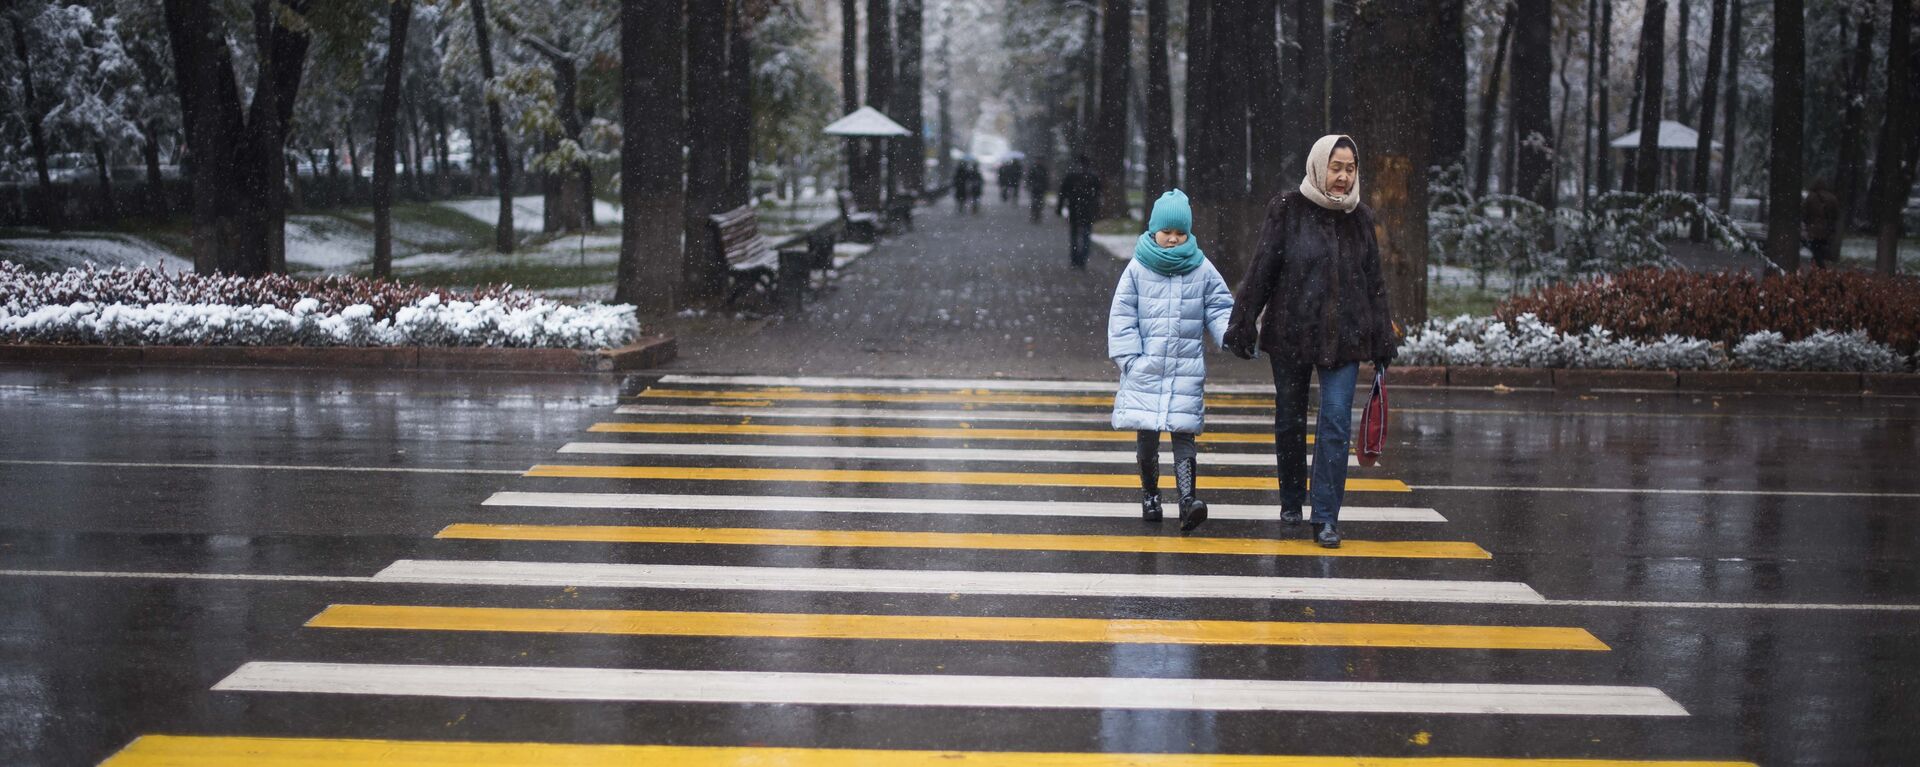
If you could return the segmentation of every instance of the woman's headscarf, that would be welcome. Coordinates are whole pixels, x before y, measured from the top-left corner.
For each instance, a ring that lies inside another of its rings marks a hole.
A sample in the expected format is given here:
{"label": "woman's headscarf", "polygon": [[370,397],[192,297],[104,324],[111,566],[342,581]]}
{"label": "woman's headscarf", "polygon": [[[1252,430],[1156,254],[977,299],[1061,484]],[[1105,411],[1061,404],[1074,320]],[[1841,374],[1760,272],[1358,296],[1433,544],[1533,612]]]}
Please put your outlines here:
{"label": "woman's headscarf", "polygon": [[[1337,142],[1343,138],[1351,142],[1351,137],[1341,134],[1324,135],[1314,143],[1306,159],[1306,173],[1299,187],[1301,193],[1310,200],[1324,208],[1350,213],[1360,203],[1359,173],[1356,167],[1351,187],[1343,194],[1335,196],[1325,190],[1331,156]],[[1357,143],[1354,150],[1357,159]]]}

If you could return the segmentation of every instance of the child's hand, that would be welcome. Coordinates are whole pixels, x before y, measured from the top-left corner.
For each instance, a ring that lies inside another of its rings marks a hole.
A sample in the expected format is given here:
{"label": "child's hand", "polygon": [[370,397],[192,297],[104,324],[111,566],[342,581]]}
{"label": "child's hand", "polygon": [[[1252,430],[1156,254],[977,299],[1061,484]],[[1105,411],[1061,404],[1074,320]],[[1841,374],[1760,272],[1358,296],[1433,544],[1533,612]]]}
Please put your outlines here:
{"label": "child's hand", "polygon": [[1224,336],[1224,347],[1235,356],[1245,360],[1252,360],[1256,355],[1257,332],[1250,327],[1242,326],[1230,328]]}

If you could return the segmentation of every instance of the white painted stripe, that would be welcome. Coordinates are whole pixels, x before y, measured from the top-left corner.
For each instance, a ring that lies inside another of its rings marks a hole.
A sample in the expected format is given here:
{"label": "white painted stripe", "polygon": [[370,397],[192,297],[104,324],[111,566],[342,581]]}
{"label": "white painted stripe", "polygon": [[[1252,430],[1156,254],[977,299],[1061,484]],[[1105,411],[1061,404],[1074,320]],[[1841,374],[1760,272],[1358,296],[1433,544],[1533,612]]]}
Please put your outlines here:
{"label": "white painted stripe", "polygon": [[213,687],[214,691],[279,692],[537,700],[1015,708],[1111,709],[1684,717],[1687,711],[1656,688],[1615,686],[1080,677],[857,674],[795,672],[283,662],[248,662]]}
{"label": "white painted stripe", "polygon": [[[936,462],[970,462],[1135,464],[1135,454],[1127,449],[1096,451],[968,448],[911,448],[803,445],[648,443],[620,442],[574,442],[563,445],[557,452],[575,454],[825,459]],[[1200,456],[1200,466],[1257,466],[1271,469],[1276,461],[1271,453],[1207,452]],[[1161,449],[1161,464],[1172,465],[1171,449]],[[1359,466],[1357,456],[1348,455],[1348,466]]]}
{"label": "white painted stripe", "polygon": [[[440,583],[436,581],[412,582],[397,578],[377,578],[370,576],[348,576],[280,574],[45,570],[0,569],[0,577],[156,580],[281,583],[286,582],[325,584],[332,583],[383,585],[407,585],[415,583]],[[1653,609],[1716,609],[1735,610],[1920,612],[1920,604],[1768,603],[1746,602],[1678,602],[1607,600],[1544,599],[1529,605],[1548,606]]]}
{"label": "white painted stripe", "polygon": [[[904,408],[804,407],[767,407],[636,404],[618,406],[615,413],[624,415],[693,416],[716,416],[761,419],[809,419],[888,420],[938,422],[991,422],[1088,423],[1111,424],[1111,414],[1107,412],[1060,410],[928,410]],[[1272,416],[1226,414],[1208,414],[1205,419],[1208,426],[1272,426]],[[1308,417],[1308,423],[1316,423],[1316,418]]]}
{"label": "white painted stripe", "polygon": [[1416,602],[1537,603],[1543,598],[1526,584],[1514,582],[1070,572],[1037,572],[759,567],[610,563],[536,562],[402,559],[375,574],[375,579],[482,585],[738,590],[1152,598],[1199,598]]}
{"label": "white painted stripe", "polygon": [[[482,505],[558,508],[664,510],[720,510],[831,513],[899,513],[904,514],[1132,518],[1139,513],[1134,503],[981,501],[953,499],[864,498],[596,493],[539,492],[496,492]],[[1433,509],[1412,507],[1343,507],[1339,521],[1443,523],[1446,519]],[[1209,520],[1278,520],[1280,512],[1278,505],[1209,504]]]}
{"label": "white painted stripe", "polygon": [[[1117,381],[1080,381],[997,379],[879,378],[695,375],[674,375],[663,376],[659,383],[664,386],[689,385],[905,390],[915,389],[938,390],[988,390],[1001,391],[1113,393],[1117,390]],[[1206,387],[1209,392],[1227,394],[1273,394],[1272,384],[1228,384],[1216,383]]]}
{"label": "white painted stripe", "polygon": [[1920,498],[1920,492],[1799,491],[1777,490],[1705,489],[1564,487],[1488,485],[1408,485],[1413,490],[1465,491],[1503,491],[1573,493],[1730,496],[1807,497],[1898,498],[1905,499]]}
{"label": "white painted stripe", "polygon": [[233,464],[158,462],[78,461],[0,459],[0,465],[30,465],[84,467],[229,470],[305,471],[479,475],[524,475],[525,469],[429,468],[301,465]]}

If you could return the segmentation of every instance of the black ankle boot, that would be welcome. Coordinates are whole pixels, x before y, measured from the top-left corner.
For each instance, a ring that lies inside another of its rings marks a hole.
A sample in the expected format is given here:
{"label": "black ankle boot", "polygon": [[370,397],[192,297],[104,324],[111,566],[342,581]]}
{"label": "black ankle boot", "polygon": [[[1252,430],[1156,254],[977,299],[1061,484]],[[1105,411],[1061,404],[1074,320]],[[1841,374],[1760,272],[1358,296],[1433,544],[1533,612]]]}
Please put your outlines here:
{"label": "black ankle boot", "polygon": [[1142,510],[1142,516],[1145,521],[1155,522],[1162,521],[1163,513],[1161,502],[1157,493],[1147,493],[1143,499]]}
{"label": "black ankle boot", "polygon": [[1315,541],[1323,548],[1339,548],[1341,544],[1341,537],[1334,524],[1314,524]]}
{"label": "black ankle boot", "polygon": [[1181,531],[1187,532],[1196,528],[1207,519],[1208,508],[1205,502],[1194,496],[1197,483],[1197,468],[1195,459],[1176,460],[1176,474],[1180,495],[1180,509]]}
{"label": "black ankle boot", "polygon": [[1280,519],[1283,524],[1290,526],[1299,525],[1303,520],[1302,510],[1297,508],[1283,508],[1280,515]]}

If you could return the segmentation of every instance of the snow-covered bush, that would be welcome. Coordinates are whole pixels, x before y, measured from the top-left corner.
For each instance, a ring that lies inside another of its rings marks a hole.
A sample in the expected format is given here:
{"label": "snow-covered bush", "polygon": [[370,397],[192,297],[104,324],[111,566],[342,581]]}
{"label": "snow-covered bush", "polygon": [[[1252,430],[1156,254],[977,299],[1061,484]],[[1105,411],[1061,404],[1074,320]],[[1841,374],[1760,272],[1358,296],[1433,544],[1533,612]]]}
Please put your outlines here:
{"label": "snow-covered bush", "polygon": [[1412,331],[1400,346],[1399,362],[1406,365],[1675,370],[1714,370],[1734,368],[1767,370],[1874,372],[1902,372],[1920,365],[1920,354],[1911,362],[1891,346],[1872,341],[1863,330],[1844,333],[1820,331],[1800,341],[1788,342],[1778,333],[1763,331],[1746,336],[1729,352],[1725,344],[1672,334],[1651,342],[1618,337],[1597,325],[1580,334],[1564,333],[1528,313],[1515,318],[1511,325],[1493,317],[1434,318]]}
{"label": "snow-covered bush", "polygon": [[[301,282],[277,278],[267,290],[236,277],[201,278],[171,282],[166,277],[194,277],[142,270],[73,270],[41,279],[0,262],[0,343],[241,346],[468,346],[596,349],[623,346],[640,334],[634,306],[597,304],[569,305],[500,288],[461,298],[446,293],[370,281],[321,283],[324,297],[289,295],[280,292]],[[138,298],[186,296],[214,299],[263,296],[284,300],[284,304],[170,300],[142,301]],[[341,304],[357,286],[391,306],[386,317],[371,303]],[[83,293],[113,296],[116,300],[47,301],[31,290],[49,290],[61,298]],[[405,304],[392,308],[393,296],[416,295]]]}

